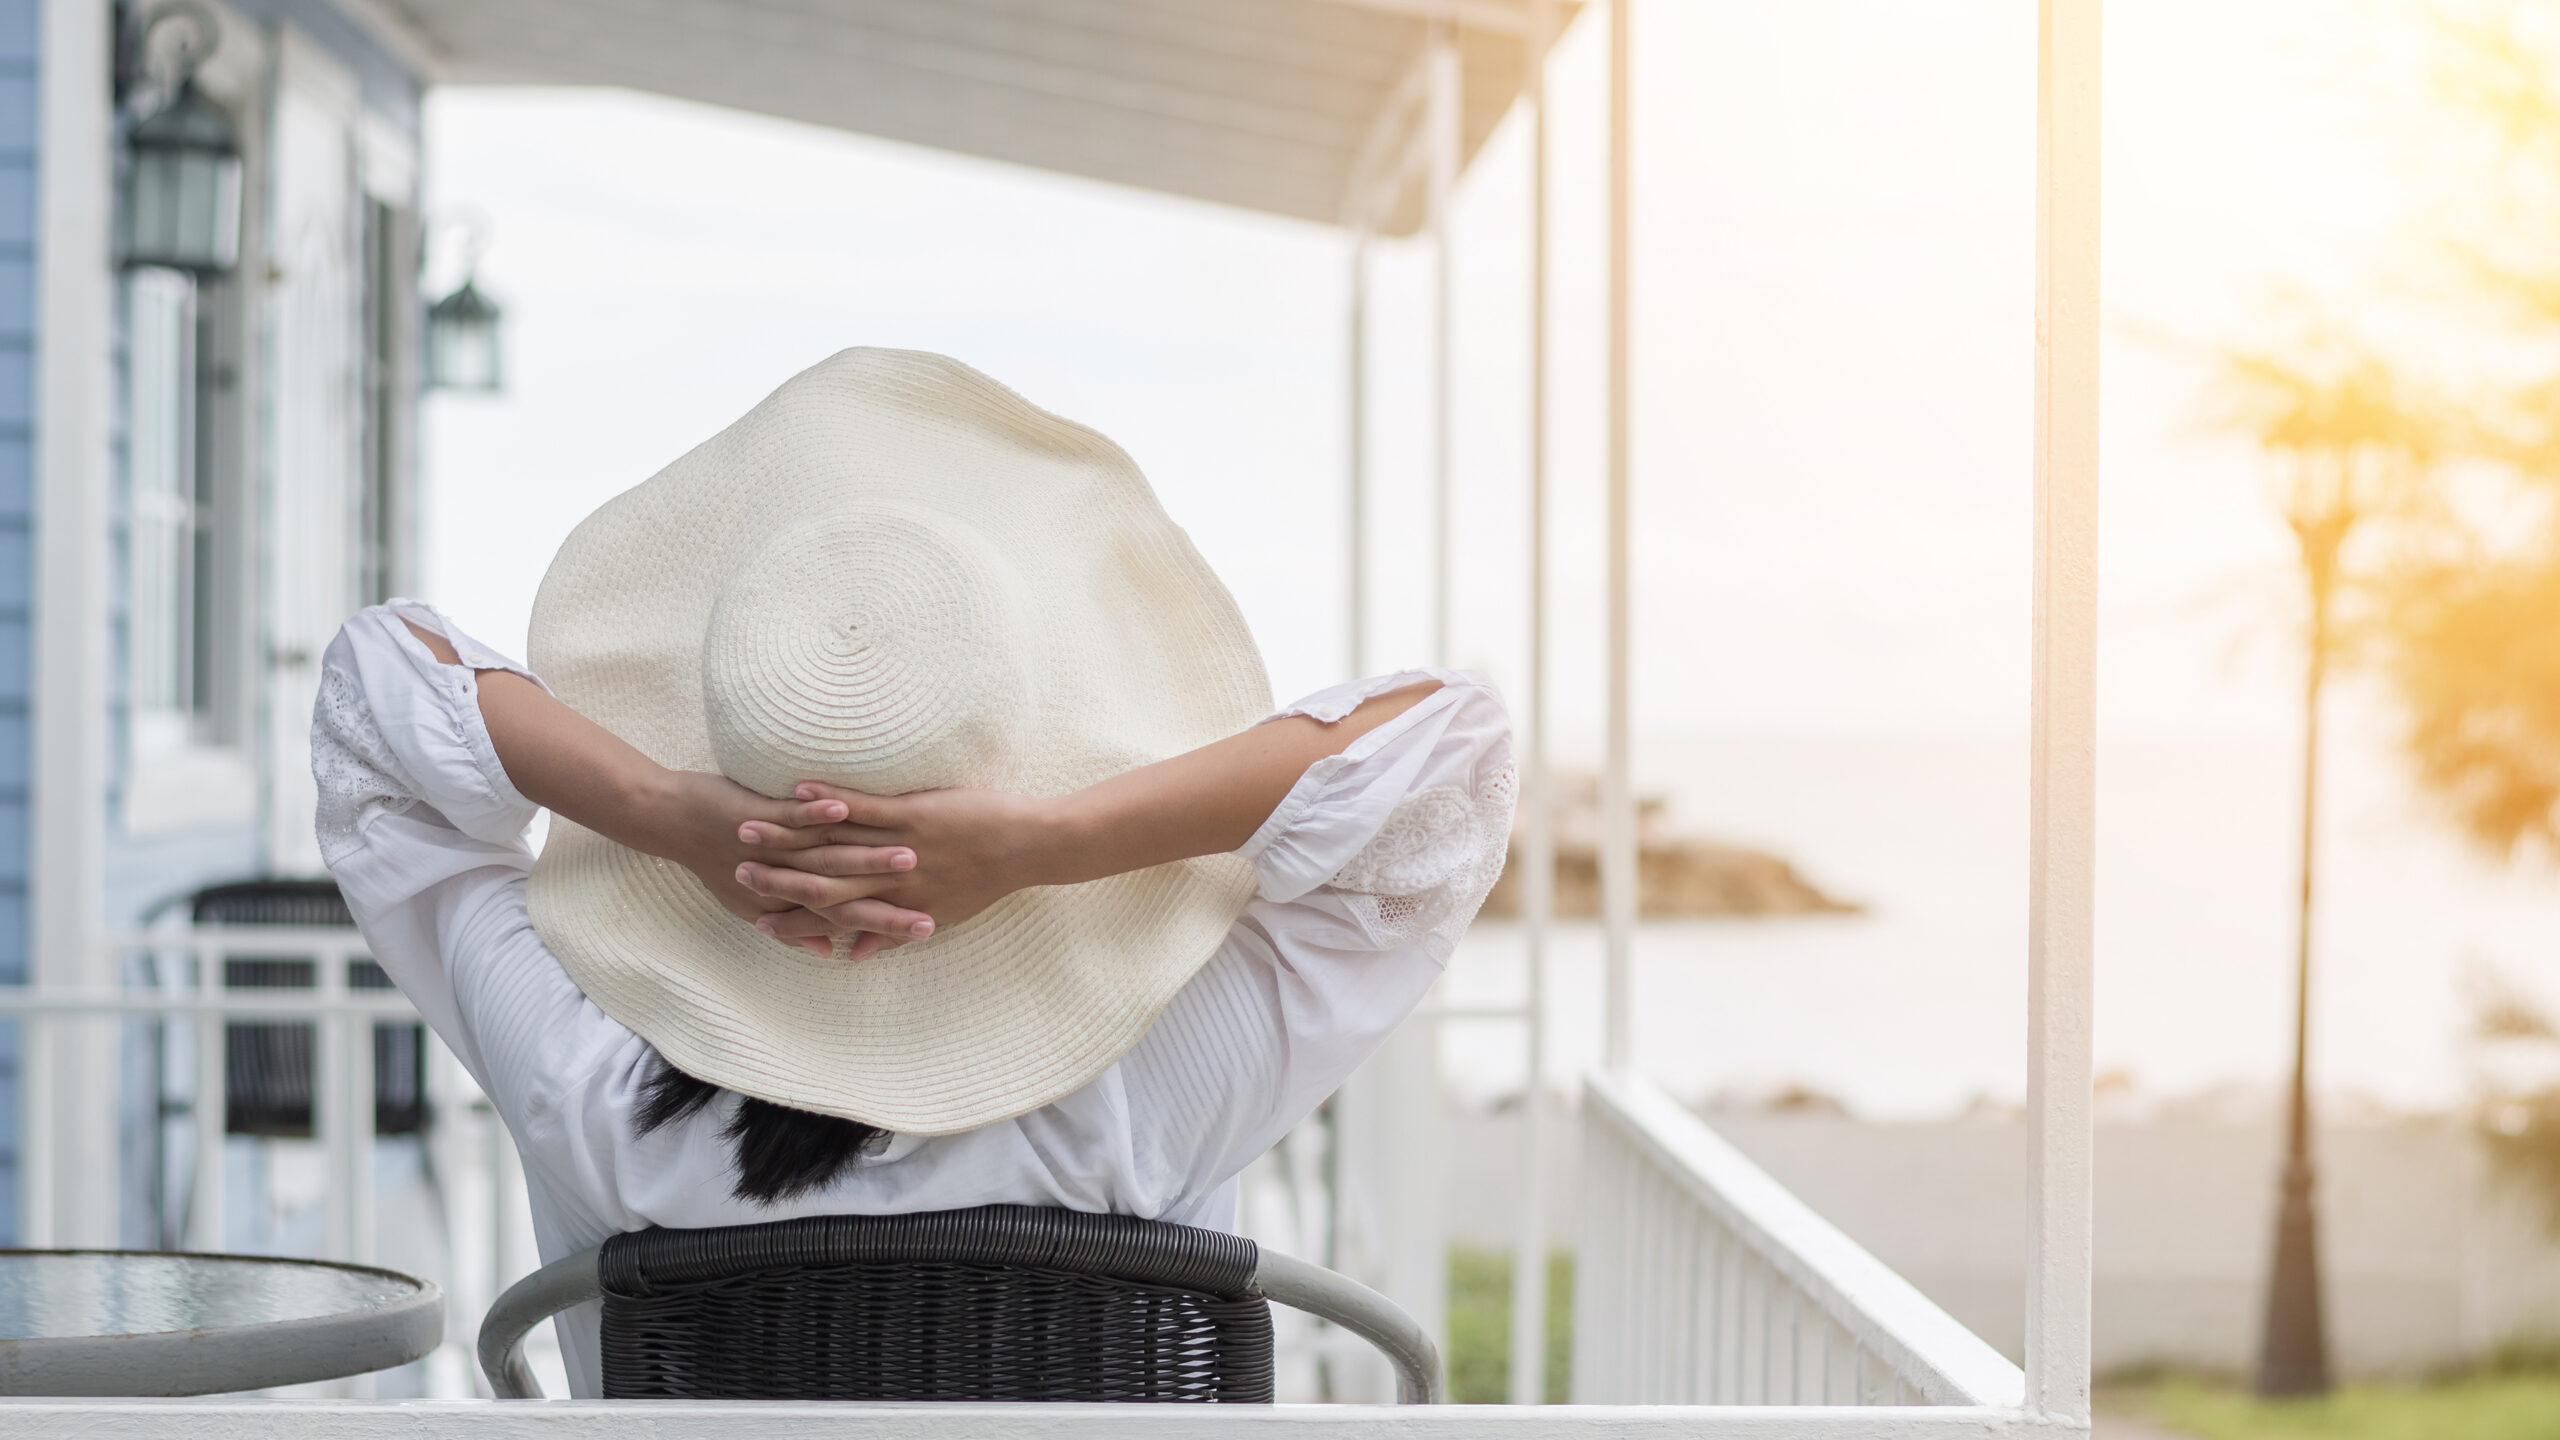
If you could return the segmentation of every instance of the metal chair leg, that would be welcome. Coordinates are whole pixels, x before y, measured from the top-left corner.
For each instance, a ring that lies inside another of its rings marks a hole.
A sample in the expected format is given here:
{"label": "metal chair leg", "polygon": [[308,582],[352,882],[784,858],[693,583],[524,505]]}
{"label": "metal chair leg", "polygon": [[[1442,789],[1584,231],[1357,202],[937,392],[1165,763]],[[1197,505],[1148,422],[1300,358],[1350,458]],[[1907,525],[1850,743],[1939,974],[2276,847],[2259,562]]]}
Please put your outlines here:
{"label": "metal chair leg", "polygon": [[522,1344],[531,1329],[559,1312],[602,1296],[598,1262],[601,1247],[591,1247],[544,1266],[513,1285],[494,1302],[484,1319],[477,1342],[479,1362],[497,1399],[540,1399],[546,1397],[523,1359]]}
{"label": "metal chair leg", "polygon": [[1433,1340],[1417,1321],[1384,1295],[1339,1273],[1269,1249],[1260,1251],[1255,1286],[1265,1298],[1323,1318],[1362,1337],[1387,1357],[1398,1373],[1398,1404],[1440,1404],[1439,1358]]}

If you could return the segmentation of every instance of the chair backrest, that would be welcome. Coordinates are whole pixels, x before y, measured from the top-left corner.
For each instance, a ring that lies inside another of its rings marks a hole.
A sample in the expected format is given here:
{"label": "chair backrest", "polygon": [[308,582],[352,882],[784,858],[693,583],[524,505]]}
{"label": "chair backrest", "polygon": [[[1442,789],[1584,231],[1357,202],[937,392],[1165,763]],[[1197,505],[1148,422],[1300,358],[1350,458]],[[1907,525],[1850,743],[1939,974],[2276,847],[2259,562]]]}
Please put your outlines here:
{"label": "chair backrest", "polygon": [[1267,1304],[1255,1287],[1258,1249],[1240,1236],[1135,1218],[1006,1205],[896,1216],[825,1216],[721,1229],[637,1231],[606,1241],[595,1264],[602,1295],[602,1382],[606,1397],[878,1400],[1270,1402],[1273,1395],[1272,1328]]}
{"label": "chair backrest", "polygon": [[[316,1135],[313,1103],[315,1028],[310,1022],[232,1022],[225,1025],[226,1130],[229,1134],[308,1139]],[[339,887],[332,880],[268,878],[209,886],[186,897],[190,920],[197,925],[231,925],[267,928],[354,928],[355,921]],[[425,1029],[421,1024],[394,1021],[372,1026],[376,1136],[420,1134],[428,1124]],[[308,957],[234,955],[223,962],[221,982],[225,989],[310,989],[320,979]],[[356,990],[389,990],[394,984],[373,960],[351,962],[345,983]]]}
{"label": "chair backrest", "polygon": [[193,923],[268,926],[354,927],[355,922],[336,882],[326,879],[259,879],[204,887],[186,898]]}

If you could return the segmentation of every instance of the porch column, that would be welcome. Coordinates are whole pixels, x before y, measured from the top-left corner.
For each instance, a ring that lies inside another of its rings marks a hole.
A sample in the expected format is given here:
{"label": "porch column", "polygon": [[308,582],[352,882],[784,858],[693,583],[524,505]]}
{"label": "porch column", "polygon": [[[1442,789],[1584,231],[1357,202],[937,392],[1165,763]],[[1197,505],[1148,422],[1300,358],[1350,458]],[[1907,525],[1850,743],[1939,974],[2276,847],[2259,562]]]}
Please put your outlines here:
{"label": "porch column", "polygon": [[2033,658],[2029,907],[2029,1238],[2025,1348],[2027,1410],[2085,1426],[2090,1412],[2092,1217],[2091,1047],[2094,869],[2099,254],[2100,0],[2041,0],[2039,9]]}
{"label": "porch column", "polygon": [[1354,233],[1350,251],[1348,284],[1346,373],[1347,382],[1346,651],[1349,679],[1367,676],[1368,598],[1366,580],[1367,522],[1366,335],[1369,230],[1364,222]]}
{"label": "porch column", "polygon": [[1555,0],[1534,0],[1526,45],[1527,94],[1532,110],[1530,229],[1528,462],[1529,514],[1526,693],[1521,720],[1524,813],[1522,907],[1526,977],[1524,1011],[1527,1049],[1520,1231],[1514,1257],[1509,1398],[1514,1405],[1544,1402],[1548,1218],[1544,1201],[1550,1166],[1547,1100],[1543,1079],[1546,1066],[1547,941],[1553,906],[1554,846],[1546,747],[1547,623],[1547,166],[1548,114],[1544,75],[1557,21]]}
{"label": "porch column", "polygon": [[1433,583],[1431,657],[1434,665],[1449,665],[1452,600],[1451,530],[1453,393],[1451,377],[1452,271],[1450,210],[1463,146],[1461,98],[1462,77],[1454,24],[1443,19],[1431,25],[1427,66],[1428,81],[1425,117],[1428,151],[1427,222],[1434,249],[1433,426]]}
{"label": "porch column", "polygon": [[[39,145],[35,234],[38,263],[33,421],[36,503],[30,858],[30,979],[40,987],[92,989],[109,983],[101,948],[107,753],[107,501],[109,493],[111,114],[110,14],[105,0],[42,0],[39,24]],[[114,1245],[118,1235],[116,1021],[66,1017],[23,1024],[22,1240],[32,1246]]]}
{"label": "porch column", "polygon": [[1638,908],[1638,860],[1629,772],[1629,258],[1629,37],[1631,0],[1610,0],[1610,67],[1608,137],[1607,339],[1606,626],[1605,732],[1600,814],[1600,868],[1606,973],[1604,1065],[1615,1071],[1631,1061],[1631,941]]}

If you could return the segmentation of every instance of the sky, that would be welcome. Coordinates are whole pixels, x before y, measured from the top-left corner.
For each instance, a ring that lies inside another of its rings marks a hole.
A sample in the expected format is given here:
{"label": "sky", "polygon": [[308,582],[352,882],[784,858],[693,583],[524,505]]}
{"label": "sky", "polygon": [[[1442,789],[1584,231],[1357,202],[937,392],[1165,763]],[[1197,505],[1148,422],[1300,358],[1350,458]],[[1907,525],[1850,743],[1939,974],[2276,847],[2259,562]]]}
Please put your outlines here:
{"label": "sky", "polygon": [[[480,234],[479,282],[507,308],[507,393],[429,398],[427,593],[490,643],[518,651],[539,576],[575,521],[716,431],[797,370],[848,344],[938,349],[1121,441],[1239,598],[1283,699],[1345,676],[1345,236],[1325,228],[626,92],[445,87],[427,106],[432,285],[456,279],[466,227]],[[1720,737],[1758,744],[2015,742],[2028,702],[2035,8],[2031,0],[1637,0],[1633,109],[1635,769],[1689,801]],[[2240,1062],[2271,1071],[2288,991],[2291,790],[2300,701],[2290,549],[2249,449],[2206,422],[2210,347],[2264,333],[2295,294],[2351,298],[2445,181],[2404,51],[2416,10],[2380,0],[2144,0],[2105,12],[2100,725],[2124,763],[2103,760],[2102,1051],[2201,1084]],[[2408,1099],[2440,1103],[2459,1085],[2457,973],[2480,953],[2511,961],[2552,928],[2548,877],[2496,873],[2447,839],[2396,780],[2388,707],[2352,683],[2336,702],[2342,812],[2332,1029]],[[1527,134],[1515,114],[1463,180],[1455,213],[1452,655],[1518,691],[1526,636]],[[1563,762],[1597,759],[1601,686],[1602,32],[1596,6],[1553,59],[1550,715]],[[1372,258],[1373,664],[1428,660],[1430,248],[1391,241]],[[1732,810],[1821,870],[1870,824],[1803,789]],[[2163,1060],[2201,1004],[2234,1009],[2229,1047]],[[2022,845],[2009,776],[1966,818]],[[1992,947],[1991,994],[2022,985],[2007,932],[1948,943]],[[2022,851],[2001,850],[1987,883],[2007,925]],[[2237,764],[2250,797],[2227,817],[2215,766]],[[1925,783],[1891,823],[1929,834]]]}
{"label": "sky", "polygon": [[[430,590],[501,644],[518,644],[540,570],[574,520],[712,433],[793,372],[844,344],[910,345],[949,352],[1124,443],[1239,596],[1285,693],[1343,672],[1344,237],[1322,228],[626,92],[444,88],[430,99],[427,144],[438,283],[452,279],[465,223],[479,227],[482,285],[507,305],[510,389],[501,399],[436,396],[429,415]],[[1869,732],[2016,730],[2025,712],[2032,313],[2033,4],[1857,1],[1655,3],[1635,16],[1635,559],[1638,729]],[[2195,345],[2244,332],[2277,287],[2351,269],[2396,214],[2369,135],[2389,120],[2349,73],[2355,45],[2395,22],[2366,6],[2274,0],[2238,7],[2160,0],[2108,12],[2102,717],[2111,731],[2280,733],[2287,728],[2284,550],[2245,450],[2205,430]],[[1517,678],[1525,637],[1526,135],[1515,122],[1492,142],[1462,187],[1455,230],[1455,660]],[[1601,30],[1583,24],[1556,57],[1552,244],[1555,723],[1567,751],[1596,744],[1601,472]],[[1385,245],[1375,262],[1373,652],[1381,664],[1427,657],[1429,247]]]}

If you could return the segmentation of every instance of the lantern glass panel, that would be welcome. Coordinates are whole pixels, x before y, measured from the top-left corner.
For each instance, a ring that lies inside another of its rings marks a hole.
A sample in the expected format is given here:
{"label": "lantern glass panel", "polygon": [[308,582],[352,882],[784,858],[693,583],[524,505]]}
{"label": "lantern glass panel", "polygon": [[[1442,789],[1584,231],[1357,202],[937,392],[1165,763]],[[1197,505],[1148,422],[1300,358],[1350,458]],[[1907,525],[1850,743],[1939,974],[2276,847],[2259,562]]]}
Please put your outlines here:
{"label": "lantern glass panel", "polygon": [[428,340],[430,385],[437,389],[493,394],[503,388],[499,309],[467,283],[430,309]]}
{"label": "lantern glass panel", "polygon": [[144,148],[133,156],[126,214],[128,229],[125,257],[129,264],[169,266],[204,274],[225,273],[237,265],[240,229],[241,163],[237,156],[205,148]]}

